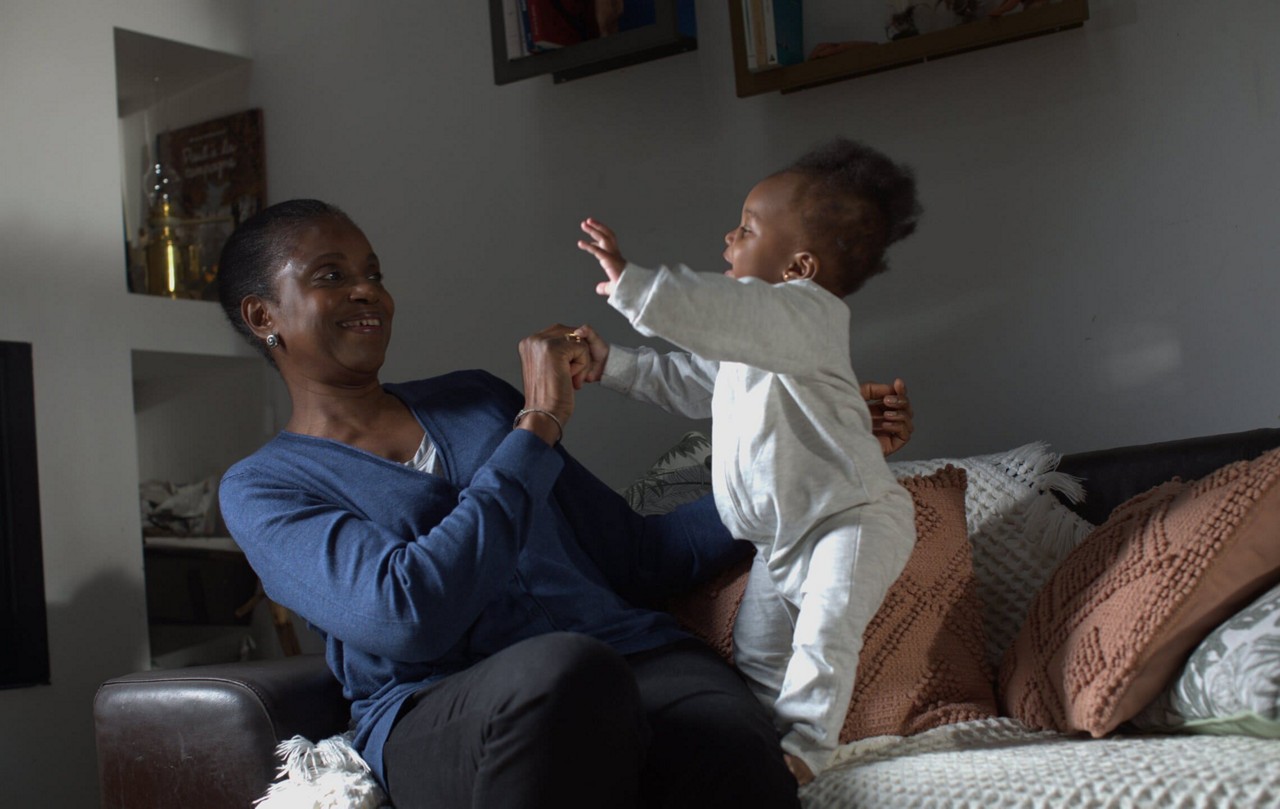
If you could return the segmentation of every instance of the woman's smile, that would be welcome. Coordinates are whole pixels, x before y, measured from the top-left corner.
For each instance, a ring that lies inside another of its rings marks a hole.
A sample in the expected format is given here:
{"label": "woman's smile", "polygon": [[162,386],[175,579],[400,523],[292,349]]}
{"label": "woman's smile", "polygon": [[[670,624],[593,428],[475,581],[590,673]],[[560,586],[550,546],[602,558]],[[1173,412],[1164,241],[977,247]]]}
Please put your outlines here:
{"label": "woman's smile", "polygon": [[383,320],[381,316],[374,316],[367,315],[344,321],[337,324],[342,328],[355,331],[359,333],[374,333],[381,332],[383,324]]}

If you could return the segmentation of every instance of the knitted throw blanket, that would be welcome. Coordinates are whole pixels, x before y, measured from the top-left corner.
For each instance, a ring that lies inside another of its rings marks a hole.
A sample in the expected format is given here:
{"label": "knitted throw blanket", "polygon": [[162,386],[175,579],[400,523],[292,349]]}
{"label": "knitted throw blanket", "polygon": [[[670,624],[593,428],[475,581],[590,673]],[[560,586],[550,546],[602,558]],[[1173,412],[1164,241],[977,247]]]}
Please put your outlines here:
{"label": "knitted throw blanket", "polygon": [[[1011,718],[998,718],[948,725],[908,737],[875,737],[839,747],[832,768],[800,792],[805,809],[858,806],[870,809],[908,809],[944,806],[981,806],[985,809],[1059,809],[1066,806],[1124,809],[1141,806],[1270,808],[1280,804],[1280,740],[1235,736],[1156,735],[1091,738],[1028,730]],[[314,745],[298,736],[279,745],[282,779],[256,804],[259,809],[390,809],[382,793],[344,736],[336,736]],[[316,748],[326,751],[317,759]]]}
{"label": "knitted throw blanket", "polygon": [[1280,804],[1280,740],[1235,736],[1156,735],[1150,736],[1111,736],[1100,739],[1029,730],[1008,717],[943,726],[911,737],[879,737],[856,742],[837,751],[836,764],[801,792],[802,804],[808,809],[823,807],[864,807],[868,809],[911,809],[929,807],[982,807],[986,809],[1060,809],[1064,807],[1092,807],[1096,809],[1131,809],[1135,807],[1274,807]]}
{"label": "knitted throw blanket", "polygon": [[259,809],[390,809],[390,803],[372,775],[367,764],[353,748],[348,735],[338,735],[313,743],[300,735],[279,743],[275,752],[282,763],[278,771],[278,779],[254,805]]}

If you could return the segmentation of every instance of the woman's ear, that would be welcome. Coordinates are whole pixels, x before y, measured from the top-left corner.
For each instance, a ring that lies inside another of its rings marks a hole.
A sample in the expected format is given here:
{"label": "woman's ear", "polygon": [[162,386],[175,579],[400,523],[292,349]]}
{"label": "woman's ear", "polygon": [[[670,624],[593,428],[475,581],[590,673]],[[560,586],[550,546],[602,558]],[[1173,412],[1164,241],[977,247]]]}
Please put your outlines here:
{"label": "woman's ear", "polygon": [[274,331],[272,317],[266,302],[256,295],[248,295],[241,301],[241,316],[251,331],[260,338],[264,339]]}

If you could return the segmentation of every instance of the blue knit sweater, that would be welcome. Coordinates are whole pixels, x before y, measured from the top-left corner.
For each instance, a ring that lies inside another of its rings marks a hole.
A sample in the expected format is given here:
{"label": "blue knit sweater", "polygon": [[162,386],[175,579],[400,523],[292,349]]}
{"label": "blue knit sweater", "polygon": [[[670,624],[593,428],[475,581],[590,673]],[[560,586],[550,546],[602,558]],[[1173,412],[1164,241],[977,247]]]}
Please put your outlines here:
{"label": "blue knit sweater", "polygon": [[402,701],[424,685],[458,671],[522,639],[553,631],[574,631],[597,637],[624,654],[652,648],[686,637],[669,616],[653,608],[666,597],[715,572],[744,551],[725,531],[709,497],[662,517],[639,517],[621,498],[558,447],[552,448],[531,433],[510,428],[522,395],[498,378],[480,371],[467,371],[384,388],[407,404],[437,449],[445,474],[430,475],[334,441],[284,432],[227,471],[219,497],[225,521],[273,600],[300,615],[325,638],[327,662],[351,700],[357,747],[383,781],[382,749]]}

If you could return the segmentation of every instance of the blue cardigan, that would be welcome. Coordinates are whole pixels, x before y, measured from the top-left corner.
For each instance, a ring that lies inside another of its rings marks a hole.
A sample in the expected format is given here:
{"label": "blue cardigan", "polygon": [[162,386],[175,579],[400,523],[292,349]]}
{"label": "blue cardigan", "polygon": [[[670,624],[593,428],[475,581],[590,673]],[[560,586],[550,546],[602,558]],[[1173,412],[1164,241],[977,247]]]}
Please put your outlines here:
{"label": "blue cardigan", "polygon": [[668,615],[656,609],[663,599],[720,569],[744,550],[724,531],[709,497],[662,517],[639,517],[625,501],[558,447],[552,448],[531,433],[510,428],[523,397],[515,389],[484,371],[463,371],[432,379],[384,386],[407,405],[438,449],[444,476],[427,474],[335,441],[283,432],[225,473],[219,495],[225,522],[261,579],[267,596],[303,617],[325,640],[327,661],[352,704],[357,746],[382,781],[382,749],[403,700],[425,685],[462,669],[522,639],[553,631],[583,632],[627,655],[687,637]]}

